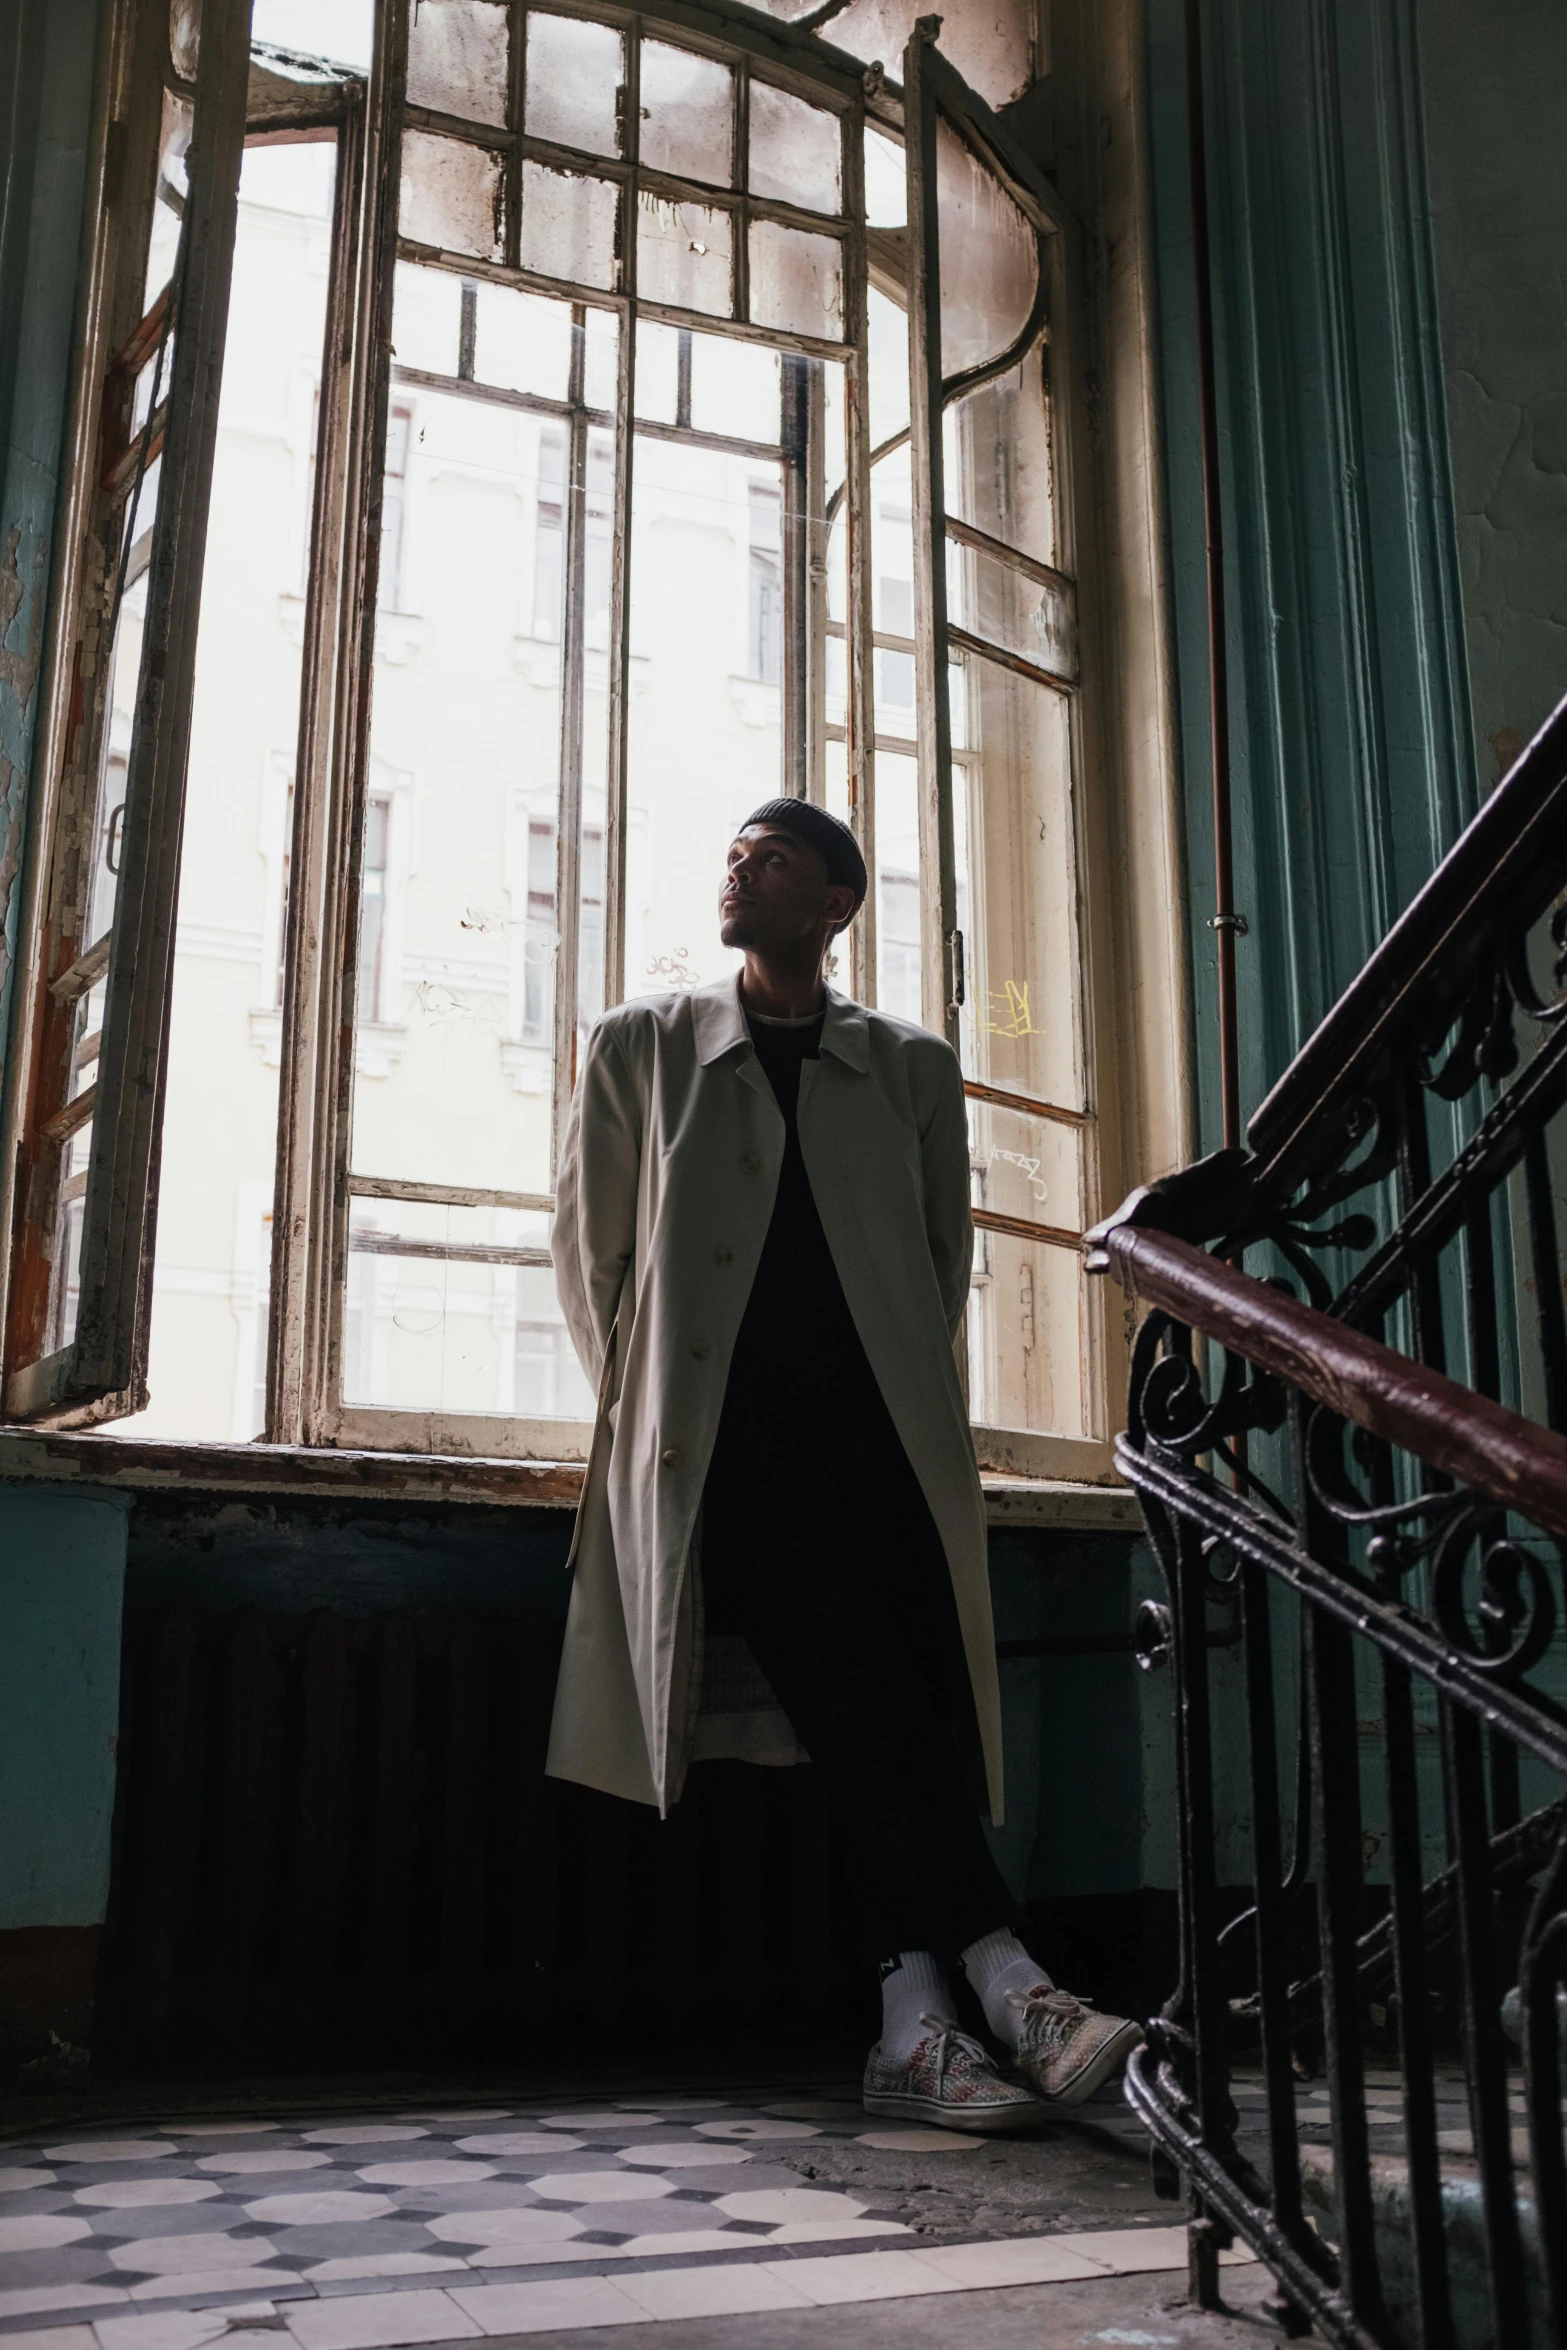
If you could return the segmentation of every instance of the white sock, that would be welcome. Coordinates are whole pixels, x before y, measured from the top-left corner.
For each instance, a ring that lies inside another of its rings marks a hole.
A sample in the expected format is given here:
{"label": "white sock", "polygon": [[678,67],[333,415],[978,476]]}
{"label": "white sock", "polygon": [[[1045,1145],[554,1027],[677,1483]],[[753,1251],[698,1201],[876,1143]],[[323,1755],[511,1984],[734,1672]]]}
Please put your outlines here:
{"label": "white sock", "polygon": [[907,2061],[921,2041],[931,2036],[923,2017],[935,2015],[944,2023],[957,2023],[946,1974],[929,1951],[901,1952],[896,1963],[886,1968],[882,1976],[883,2019],[880,2045],[884,2055],[895,2061]]}
{"label": "white sock", "polygon": [[1025,1994],[1041,1986],[1052,1988],[1052,1980],[1009,1929],[1001,1929],[981,1938],[962,1952],[962,1962],[969,1980],[981,2002],[992,2034],[1015,2055],[1019,2039],[1020,2011],[1009,1995]]}

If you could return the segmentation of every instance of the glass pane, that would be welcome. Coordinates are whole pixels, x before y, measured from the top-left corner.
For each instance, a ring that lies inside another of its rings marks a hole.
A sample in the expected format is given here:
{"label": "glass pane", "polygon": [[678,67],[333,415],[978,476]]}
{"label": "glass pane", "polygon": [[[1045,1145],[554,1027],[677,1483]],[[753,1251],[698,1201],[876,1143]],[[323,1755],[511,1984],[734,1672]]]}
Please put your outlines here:
{"label": "glass pane", "polygon": [[1017,206],[943,118],[937,118],[937,189],[942,307],[942,374],[955,375],[1000,355],[1021,333],[1033,304],[1038,282],[1038,239]]}
{"label": "glass pane", "polygon": [[614,183],[579,174],[559,172],[528,160],[523,167],[521,261],[524,268],[587,287],[608,290],[615,281],[615,237],[618,191]]}
{"label": "glass pane", "polygon": [[780,433],[780,354],[768,347],[693,332],[691,339],[691,423],[696,429],[777,444]]}
{"label": "glass pane", "polygon": [[904,227],[907,220],[907,195],[904,150],[898,143],[867,125],[865,132],[864,157],[866,224],[873,227]]}
{"label": "glass pane", "polygon": [[450,271],[399,262],[395,269],[392,356],[400,365],[438,374],[456,376],[459,368],[462,294],[462,280]]}
{"label": "glass pane", "polygon": [[1040,344],[1015,369],[972,393],[947,411],[947,459],[945,488],[947,511],[1000,540],[1049,564],[1059,564],[1050,412],[1044,372],[1044,347]]}
{"label": "glass pane", "polygon": [[1081,1229],[1081,1130],[973,1098],[968,1111],[973,1171],[973,1205],[991,1212],[1075,1233]]}
{"label": "glass pane", "polygon": [[342,65],[367,70],[372,60],[376,0],[254,0],[252,38],[310,56],[320,56]]}
{"label": "glass pane", "polygon": [[869,397],[871,444],[876,448],[910,425],[907,311],[872,287],[868,293]]}
{"label": "glass pane", "polygon": [[[631,557],[631,665],[625,991],[631,997],[682,989],[720,978],[739,962],[718,936],[717,901],[728,847],[743,817],[783,787],[782,699],[803,649],[783,629],[782,467],[774,460],[642,436],[636,446]],[[714,431],[749,438],[757,397],[755,382],[737,370],[726,407],[714,374],[704,421]],[[828,365],[823,403],[843,408],[843,368]]]}
{"label": "glass pane", "polygon": [[878,940],[877,999],[879,1009],[917,1024],[922,1020],[921,909],[917,770],[914,758],[878,751],[875,770]]}
{"label": "glass pane", "polygon": [[611,26],[531,11],[527,19],[525,127],[530,136],[595,154],[614,156],[622,152],[622,97],[624,77],[623,36]]}
{"label": "glass pane", "polygon": [[1069,682],[1076,679],[1078,662],[1075,597],[1070,585],[1038,582],[1004,561],[949,540],[949,620]]}
{"label": "glass pane", "polygon": [[571,1347],[555,1298],[548,1258],[548,1217],[512,1210],[358,1198],[351,1202],[343,1356],[343,1400],[350,1405],[547,1419],[591,1420],[595,1401]]}
{"label": "glass pane", "polygon": [[[334,186],[334,147],[306,144],[251,148],[244,153],[203,585],[178,908],[152,1308],[148,1409],[122,1425],[140,1435],[247,1442],[262,1426],[281,1030],[282,941],[288,894],[303,625]],[[106,916],[115,826],[101,829],[93,916]],[[128,737],[117,676],[108,739],[110,766]],[[93,990],[81,1014],[79,1062],[101,1020],[101,991]],[[110,817],[124,779],[103,795]]]}
{"label": "glass pane", "polygon": [[785,227],[773,221],[752,220],[749,237],[751,283],[750,316],[754,323],[778,330],[833,340],[843,339],[842,249],[837,239]]}
{"label": "glass pane", "polygon": [[841,118],[752,76],[749,97],[749,190],[753,195],[793,203],[803,208],[837,213],[841,204]]}
{"label": "glass pane", "polygon": [[417,0],[409,19],[407,96],[411,103],[468,120],[504,126],[508,120],[510,10],[505,0]]}
{"label": "glass pane", "polygon": [[641,52],[640,161],[650,169],[725,187],[733,180],[733,77],[730,67],[657,41],[644,40]]}
{"label": "glass pane", "polygon": [[474,379],[487,385],[559,399],[567,396],[570,359],[571,333],[569,313],[560,302],[521,291],[482,283],[476,289]]}
{"label": "glass pane", "polygon": [[404,133],[399,218],[400,232],[411,241],[460,254],[495,260],[503,258],[503,178],[500,158],[489,151],[411,128]]}
{"label": "glass pane", "polygon": [[730,315],[732,296],[732,218],[726,211],[691,203],[672,203],[643,191],[638,198],[638,292],[643,299],[723,316]]}
{"label": "glass pane", "polygon": [[[995,108],[1021,97],[1037,75],[1033,55],[1035,15],[1029,8],[950,8],[944,17],[940,43],[943,56]],[[902,81],[904,49],[918,19],[927,13],[926,0],[851,0],[842,13],[832,17],[825,38],[867,64],[880,62],[891,79]]]}
{"label": "glass pane", "polygon": [[188,189],[186,160],[194,123],[190,103],[166,90],[163,95],[156,197],[150,235],[143,309],[150,308],[157,294],[171,278],[175,264],[184,204]]}
{"label": "glass pane", "polygon": [[[351,1165],[361,1174],[538,1192],[549,1191],[557,932],[557,824],[566,553],[572,488],[570,422],[463,394],[408,387],[401,475],[389,437],[386,496],[399,498],[406,518],[402,619],[383,614],[378,636],[363,862]],[[613,515],[613,436],[590,433],[581,492],[585,505],[582,929],[584,967],[601,955],[607,710],[607,651]],[[617,325],[612,313],[588,313],[589,384],[613,376]],[[570,331],[570,305],[560,304],[561,325],[540,339],[555,348]],[[585,1019],[601,999],[584,989]]]}
{"label": "glass pane", "polygon": [[976,1424],[1039,1433],[1090,1434],[1088,1377],[1084,1354],[1081,1262],[1076,1251],[978,1227],[975,1234],[975,1264],[968,1323],[971,1418]]}
{"label": "glass pane", "polygon": [[[908,449],[904,447],[889,454],[872,471],[871,539],[873,570],[873,617],[876,634],[904,641],[877,649],[874,664],[875,725],[878,736],[914,740],[916,724],[914,659],[912,649],[914,623],[911,500]],[[880,806],[880,766],[878,762],[878,810]]]}
{"label": "glass pane", "polygon": [[680,376],[680,346],[685,330],[658,321],[639,319],[637,329],[635,385],[636,416],[668,424],[676,422]]}
{"label": "glass pane", "polygon": [[968,787],[960,810],[960,925],[966,934],[967,998],[962,1025],[962,1054],[966,1075],[1070,1110],[1082,1107],[1076,860],[1072,800],[1070,706],[1065,696],[972,655],[962,663],[968,740],[975,748],[967,765]]}
{"label": "glass pane", "polygon": [[170,0],[169,33],[170,59],[176,74],[186,81],[193,83],[197,72],[199,55],[200,0]]}
{"label": "glass pane", "polygon": [[[94,842],[87,917],[82,933],[83,947],[96,943],[109,930],[114,917],[120,862],[126,779],[140,671],[147,588],[145,540],[138,549],[139,575],[130,580],[120,609],[113,647],[97,803],[93,821]],[[150,530],[152,515],[149,509],[143,527]]]}

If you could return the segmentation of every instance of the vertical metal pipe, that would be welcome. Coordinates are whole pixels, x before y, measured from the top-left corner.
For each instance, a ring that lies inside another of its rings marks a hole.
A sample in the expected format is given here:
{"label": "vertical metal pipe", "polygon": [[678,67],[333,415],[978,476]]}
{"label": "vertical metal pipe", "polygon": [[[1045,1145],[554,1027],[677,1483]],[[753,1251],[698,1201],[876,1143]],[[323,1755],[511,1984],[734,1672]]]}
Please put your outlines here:
{"label": "vertical metal pipe", "polygon": [[782,614],[779,680],[783,737],[782,790],[787,797],[809,798],[810,729],[808,715],[809,661],[808,474],[811,371],[820,372],[821,363],[792,353],[780,355],[781,455],[780,555]]}
{"label": "vertical metal pipe", "polygon": [[1232,1148],[1240,1144],[1238,1037],[1235,944],[1241,922],[1234,905],[1232,819],[1223,531],[1206,156],[1201,0],[1185,0],[1189,166],[1197,329],[1207,600],[1215,909],[1212,920],[1217,949],[1218,1006],[1222,1144]]}
{"label": "vertical metal pipe", "polygon": [[959,1014],[963,998],[963,944],[958,930],[952,784],[943,441],[944,420],[939,239],[937,107],[927,60],[933,52],[936,18],[919,20],[904,56],[905,126],[908,185],[908,281],[917,741],[922,928],[922,998],[924,1023],[960,1050]]}

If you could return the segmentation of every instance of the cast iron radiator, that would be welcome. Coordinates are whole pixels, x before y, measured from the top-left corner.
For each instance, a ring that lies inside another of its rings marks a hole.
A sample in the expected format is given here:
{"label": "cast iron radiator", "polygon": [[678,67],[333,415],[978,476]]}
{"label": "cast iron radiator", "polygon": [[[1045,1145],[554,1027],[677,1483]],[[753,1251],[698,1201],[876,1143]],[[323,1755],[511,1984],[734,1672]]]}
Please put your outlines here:
{"label": "cast iron radiator", "polygon": [[569,2030],[579,2046],[735,2045],[782,2017],[825,2041],[861,2026],[852,1925],[815,1772],[703,1762],[670,1817],[544,1777],[543,1767],[561,1626],[540,1618],[201,1612],[181,1602],[127,1615],[113,1886],[98,1984],[97,2055],[110,2065],[410,2063],[548,2054]]}

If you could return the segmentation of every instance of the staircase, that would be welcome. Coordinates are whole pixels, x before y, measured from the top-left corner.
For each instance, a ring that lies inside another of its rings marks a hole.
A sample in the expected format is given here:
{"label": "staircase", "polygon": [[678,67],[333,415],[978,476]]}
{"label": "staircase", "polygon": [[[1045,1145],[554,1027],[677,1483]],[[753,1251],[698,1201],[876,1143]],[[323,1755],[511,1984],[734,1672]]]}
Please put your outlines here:
{"label": "staircase", "polygon": [[[1180,1817],[1181,1975],[1127,2081],[1172,2195],[1185,2183],[1193,2296],[1217,2303],[1219,2251],[1241,2237],[1273,2268],[1284,2327],[1360,2350],[1512,2350],[1567,2341],[1567,2167],[1563,2154],[1560,1990],[1567,1973],[1567,1317],[1560,1217],[1567,1209],[1567,719],[1564,701],[1256,1112],[1243,1149],[1220,1152],[1135,1195],[1091,1237],[1090,1265],[1143,1307],[1118,1466],[1138,1493],[1168,1598],[1143,1610],[1143,1661],[1171,1673]],[[1253,1907],[1221,1929],[1219,1849],[1238,1813],[1252,1853]],[[1206,1639],[1215,1609],[1240,1617],[1234,1663]],[[1301,2119],[1305,2083],[1325,2089],[1317,2144]]]}

